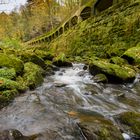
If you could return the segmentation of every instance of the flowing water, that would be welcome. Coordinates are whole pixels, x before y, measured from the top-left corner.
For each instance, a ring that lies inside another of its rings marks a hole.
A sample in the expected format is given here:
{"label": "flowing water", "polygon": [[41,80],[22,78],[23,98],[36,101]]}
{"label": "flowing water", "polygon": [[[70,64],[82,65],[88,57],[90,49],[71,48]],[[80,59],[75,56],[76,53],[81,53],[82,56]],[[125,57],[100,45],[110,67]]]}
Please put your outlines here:
{"label": "flowing water", "polygon": [[[68,112],[74,111],[85,113],[89,112],[93,113],[96,112],[114,121],[112,116],[113,116],[125,111],[135,111],[140,112],[140,107],[139,109],[140,101],[140,92],[139,75],[136,79],[133,84],[120,85],[106,84],[98,84],[94,82],[93,77],[89,74],[87,70],[83,70],[84,64],[73,64],[73,68],[62,68],[58,71],[54,75],[46,77],[43,84],[34,91],[28,91],[24,94],[17,98],[8,106],[4,108],[0,112],[0,130],[11,129],[16,129],[20,131],[25,135],[30,135],[40,133],[42,133],[39,140],[84,140],[84,139],[80,130],[76,124],[74,119],[70,117]],[[127,134],[123,134],[124,137],[129,137]]]}

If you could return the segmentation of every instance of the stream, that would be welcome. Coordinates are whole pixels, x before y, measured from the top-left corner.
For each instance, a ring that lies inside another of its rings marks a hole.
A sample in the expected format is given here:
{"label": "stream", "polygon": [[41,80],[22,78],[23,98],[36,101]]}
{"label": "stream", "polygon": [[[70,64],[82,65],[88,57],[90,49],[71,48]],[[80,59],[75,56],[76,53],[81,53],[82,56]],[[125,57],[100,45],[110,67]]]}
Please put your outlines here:
{"label": "stream", "polygon": [[[72,118],[68,113],[72,111],[84,113],[91,112],[96,112],[102,115],[106,118],[111,120],[114,122],[113,116],[126,111],[133,111],[140,112],[140,107],[139,109],[140,101],[140,89],[139,76],[136,78],[133,84],[127,84],[121,85],[94,83],[93,76],[88,73],[88,70],[83,70],[84,64],[73,64],[73,67],[69,68],[60,68],[60,70],[55,72],[55,75],[45,77],[44,82],[41,86],[32,91],[28,91],[15,99],[11,104],[3,108],[0,112],[0,130],[13,129],[17,129],[25,135],[41,134],[37,140],[86,140],[82,135],[81,131],[76,124],[76,119]],[[124,139],[129,139],[125,137],[130,137],[126,134],[123,134]]]}

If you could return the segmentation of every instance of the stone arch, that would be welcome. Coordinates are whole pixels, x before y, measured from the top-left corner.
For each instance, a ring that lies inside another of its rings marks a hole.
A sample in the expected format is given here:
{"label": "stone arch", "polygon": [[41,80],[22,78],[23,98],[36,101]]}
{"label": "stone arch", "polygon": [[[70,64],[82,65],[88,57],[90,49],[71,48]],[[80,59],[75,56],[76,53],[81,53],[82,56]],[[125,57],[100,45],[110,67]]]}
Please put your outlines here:
{"label": "stone arch", "polygon": [[50,35],[49,37],[50,43],[52,41],[52,37]]}
{"label": "stone arch", "polygon": [[72,16],[71,22],[71,26],[73,26],[77,24],[78,22],[78,18],[79,17],[75,16],[73,18]]}
{"label": "stone arch", "polygon": [[48,37],[45,37],[45,41],[48,42]]}
{"label": "stone arch", "polygon": [[42,37],[41,42],[45,42],[45,38],[43,38]]}
{"label": "stone arch", "polygon": [[52,40],[55,39],[55,34],[56,33],[52,34]]}
{"label": "stone arch", "polygon": [[92,11],[91,7],[86,7],[81,11],[80,16],[82,19],[83,20],[84,20],[88,19],[91,15]]}
{"label": "stone arch", "polygon": [[63,34],[63,29],[62,26],[59,30],[59,35]]}
{"label": "stone arch", "polygon": [[56,37],[60,36],[59,35],[59,31],[56,31],[55,34]]}
{"label": "stone arch", "polygon": [[97,14],[103,11],[113,5],[113,0],[111,0],[108,2],[105,0],[97,0],[95,4],[94,5],[94,14]]}
{"label": "stone arch", "polygon": [[67,24],[66,22],[64,26],[64,31],[66,31],[70,28],[70,24],[68,20]]}

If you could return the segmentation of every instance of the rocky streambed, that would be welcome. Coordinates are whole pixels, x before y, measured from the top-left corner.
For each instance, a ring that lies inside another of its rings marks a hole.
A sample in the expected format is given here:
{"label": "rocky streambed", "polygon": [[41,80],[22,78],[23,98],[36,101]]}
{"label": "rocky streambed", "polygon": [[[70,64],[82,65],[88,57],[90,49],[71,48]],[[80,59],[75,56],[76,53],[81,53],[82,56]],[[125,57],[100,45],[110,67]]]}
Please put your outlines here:
{"label": "rocky streambed", "polygon": [[83,64],[73,64],[73,67],[63,68],[57,69],[54,75],[46,76],[42,85],[34,90],[29,90],[25,93],[14,99],[14,101],[0,111],[0,139],[3,140],[8,139],[13,140],[103,140],[135,140],[140,139],[140,107],[139,109],[140,101],[140,91],[139,74],[133,83],[121,84],[106,84],[98,83],[100,79],[89,74],[87,67]]}

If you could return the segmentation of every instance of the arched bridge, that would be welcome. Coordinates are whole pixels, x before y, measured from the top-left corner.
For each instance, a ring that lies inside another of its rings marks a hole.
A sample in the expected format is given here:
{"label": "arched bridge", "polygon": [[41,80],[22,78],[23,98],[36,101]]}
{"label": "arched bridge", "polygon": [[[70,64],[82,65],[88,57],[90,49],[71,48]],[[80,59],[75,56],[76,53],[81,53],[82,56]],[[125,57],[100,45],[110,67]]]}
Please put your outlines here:
{"label": "arched bridge", "polygon": [[88,0],[83,0],[83,3],[79,9],[80,10],[78,10],[57,28],[47,33],[37,37],[27,42],[27,44],[32,45],[37,44],[42,42],[46,42],[50,43],[53,40],[61,35],[65,32],[70,28],[71,28],[80,22],[85,20],[92,16],[96,15],[101,12],[108,8],[114,4],[115,4],[121,1],[122,0],[91,0],[88,2],[84,2]]}

